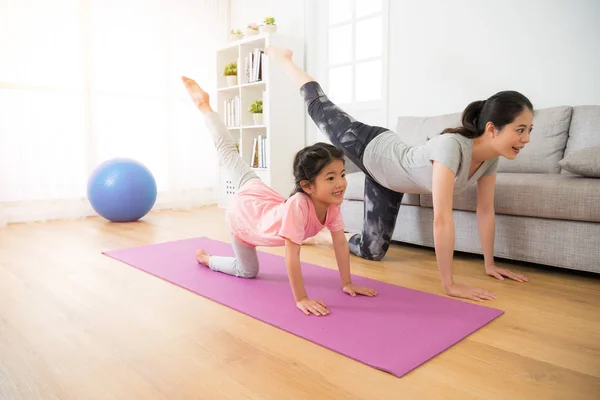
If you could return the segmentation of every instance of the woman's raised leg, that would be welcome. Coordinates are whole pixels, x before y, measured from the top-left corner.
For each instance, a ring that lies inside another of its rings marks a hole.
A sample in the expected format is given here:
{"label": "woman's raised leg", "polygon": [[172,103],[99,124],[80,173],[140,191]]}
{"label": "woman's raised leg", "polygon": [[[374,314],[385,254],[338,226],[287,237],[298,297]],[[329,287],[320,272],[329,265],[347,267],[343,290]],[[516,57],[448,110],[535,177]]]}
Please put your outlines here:
{"label": "woman's raised leg", "polygon": [[309,115],[320,129],[336,147],[343,149],[346,156],[358,167],[364,172],[368,173],[365,168],[362,159],[368,143],[381,133],[388,131],[388,129],[377,126],[371,126],[356,120],[332,102],[324,92],[318,82],[313,81],[305,83],[301,88],[300,92],[304,99]]}
{"label": "woman's raised leg", "polygon": [[316,80],[293,62],[291,50],[268,47],[264,50],[269,58],[281,65],[303,97],[310,116],[319,128],[336,147],[343,149],[347,157],[362,170],[366,173],[362,160],[366,146],[373,138],[388,130],[381,127],[368,125],[357,121],[333,103],[326,95]]}

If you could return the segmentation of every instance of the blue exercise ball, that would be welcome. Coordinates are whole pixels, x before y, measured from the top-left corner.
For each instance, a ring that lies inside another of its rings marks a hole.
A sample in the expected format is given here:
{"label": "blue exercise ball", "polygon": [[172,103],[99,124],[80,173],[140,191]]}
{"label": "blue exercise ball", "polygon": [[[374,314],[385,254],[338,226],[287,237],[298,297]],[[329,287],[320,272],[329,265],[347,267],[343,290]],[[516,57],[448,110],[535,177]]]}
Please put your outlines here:
{"label": "blue exercise ball", "polygon": [[106,219],[115,222],[128,222],[135,221],[145,216],[154,206],[157,196],[157,189],[156,182],[151,172],[140,162],[126,158],[115,158],[101,163],[93,172],[88,181],[87,191],[90,204],[97,213]]}

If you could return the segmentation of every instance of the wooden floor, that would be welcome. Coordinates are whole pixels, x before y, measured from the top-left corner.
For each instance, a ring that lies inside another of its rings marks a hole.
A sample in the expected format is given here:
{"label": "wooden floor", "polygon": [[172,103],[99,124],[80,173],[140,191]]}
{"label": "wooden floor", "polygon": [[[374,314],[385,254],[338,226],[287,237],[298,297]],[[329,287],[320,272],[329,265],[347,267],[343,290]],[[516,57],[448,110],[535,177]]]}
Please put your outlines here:
{"label": "wooden floor", "polygon": [[[141,222],[116,225],[95,217],[87,220],[13,225],[0,230],[0,400],[71,399],[78,400],[107,399],[370,399],[600,399],[600,278],[522,265],[509,265],[530,277],[530,283],[501,282],[485,276],[479,258],[458,255],[456,262],[456,278],[461,282],[493,290],[499,299],[485,304],[507,311],[503,316],[400,379],[282,331],[102,255],[100,251],[199,236],[229,241],[222,210],[210,207],[187,212],[152,213]],[[434,254],[431,250],[395,245],[383,262],[370,262],[352,257],[353,273],[419,290],[441,294]],[[335,265],[331,248],[306,246],[301,254],[304,261],[324,265]],[[283,249],[261,249],[283,255]]]}

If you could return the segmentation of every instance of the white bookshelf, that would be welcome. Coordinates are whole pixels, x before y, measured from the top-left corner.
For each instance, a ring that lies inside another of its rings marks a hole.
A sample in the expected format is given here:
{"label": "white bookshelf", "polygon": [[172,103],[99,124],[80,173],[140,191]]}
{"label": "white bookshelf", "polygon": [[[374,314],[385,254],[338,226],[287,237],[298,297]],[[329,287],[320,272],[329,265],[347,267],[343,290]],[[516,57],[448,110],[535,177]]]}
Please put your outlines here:
{"label": "white bookshelf", "polygon": [[[260,34],[232,42],[217,51],[217,99],[215,103],[233,138],[239,145],[239,149],[244,161],[251,166],[254,140],[260,136],[264,139],[264,164],[254,169],[259,177],[280,194],[287,198],[294,187],[293,168],[293,159],[297,151],[305,146],[305,106],[300,94],[284,71],[276,63],[269,63],[269,56],[262,57],[262,80],[255,82],[247,82],[245,75],[245,57],[255,49],[263,49],[267,46],[273,46],[292,49],[293,53],[293,61],[303,67],[303,46],[297,39],[275,33],[276,34]],[[218,203],[219,207],[225,207],[236,191],[225,169],[219,164],[219,194]],[[239,97],[239,125],[227,124],[226,101]],[[251,103],[258,99],[263,99],[263,122],[259,125],[254,125],[253,116],[248,110]],[[234,86],[229,86],[223,73],[226,63],[237,62],[238,84]]]}

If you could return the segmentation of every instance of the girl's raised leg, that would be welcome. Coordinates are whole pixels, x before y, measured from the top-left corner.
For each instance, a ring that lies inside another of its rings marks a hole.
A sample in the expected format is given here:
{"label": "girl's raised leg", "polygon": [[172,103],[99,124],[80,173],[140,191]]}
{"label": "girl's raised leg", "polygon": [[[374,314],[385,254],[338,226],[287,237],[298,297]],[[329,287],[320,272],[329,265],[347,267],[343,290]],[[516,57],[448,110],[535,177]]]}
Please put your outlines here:
{"label": "girl's raised leg", "polygon": [[[205,117],[205,122],[211,134],[220,160],[225,165],[232,180],[238,189],[250,180],[258,177],[248,164],[243,162],[228,130],[221,119],[220,115],[213,111],[209,103],[209,95],[192,79],[182,77],[183,82],[194,103]],[[203,248],[196,251],[196,260],[213,270],[244,278],[253,278],[257,276],[259,268],[258,258],[255,248],[249,247],[241,243],[233,235],[231,236],[235,257],[225,257],[209,255]]]}
{"label": "girl's raised leg", "polygon": [[216,150],[219,158],[227,170],[232,181],[237,189],[241,188],[244,184],[250,180],[258,177],[248,164],[243,161],[236,147],[229,131],[223,122],[220,115],[213,111],[209,103],[209,94],[203,91],[200,87],[194,80],[182,76],[182,80],[187,90],[198,109],[202,112],[205,118],[205,123],[211,133]]}

